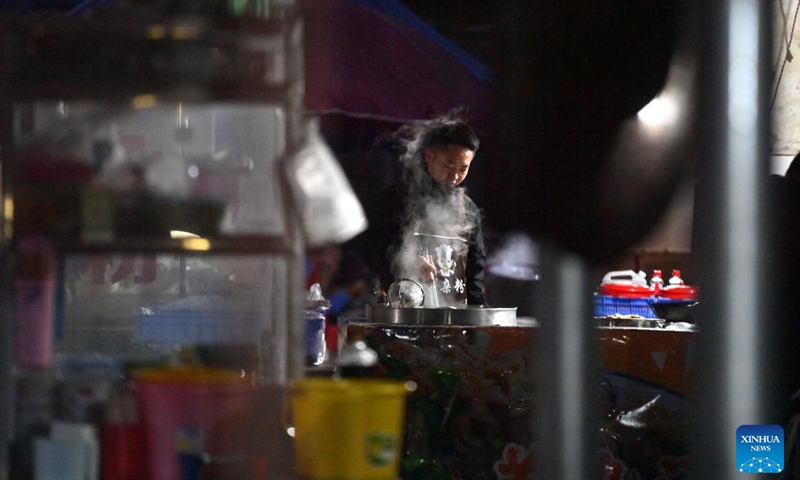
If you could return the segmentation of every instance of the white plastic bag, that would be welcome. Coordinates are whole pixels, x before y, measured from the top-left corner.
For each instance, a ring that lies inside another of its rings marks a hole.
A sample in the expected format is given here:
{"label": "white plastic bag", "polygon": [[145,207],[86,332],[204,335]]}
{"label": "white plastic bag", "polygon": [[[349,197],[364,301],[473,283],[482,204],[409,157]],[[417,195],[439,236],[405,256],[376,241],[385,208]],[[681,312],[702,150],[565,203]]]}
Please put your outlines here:
{"label": "white plastic bag", "polygon": [[322,138],[316,121],[310,121],[305,143],[297,153],[287,161],[285,170],[289,184],[302,220],[302,224],[308,247],[313,248],[347,241],[367,228],[367,220],[363,209],[351,186],[333,153]]}

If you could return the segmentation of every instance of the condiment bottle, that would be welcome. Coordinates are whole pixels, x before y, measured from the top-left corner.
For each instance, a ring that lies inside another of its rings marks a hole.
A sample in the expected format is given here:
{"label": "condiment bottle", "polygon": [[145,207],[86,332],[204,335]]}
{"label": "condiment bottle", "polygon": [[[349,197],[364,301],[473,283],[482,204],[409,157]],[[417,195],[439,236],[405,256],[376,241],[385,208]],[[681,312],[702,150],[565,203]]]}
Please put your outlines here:
{"label": "condiment bottle", "polygon": [[675,268],[672,272],[672,276],[669,281],[669,285],[671,286],[675,286],[684,285],[684,282],[681,277],[681,271],[676,269]]}
{"label": "condiment bottle", "polygon": [[662,277],[662,273],[661,270],[654,270],[650,282],[650,286],[654,294],[658,294],[658,292],[662,289],[664,285],[664,281]]}
{"label": "condiment bottle", "polygon": [[110,395],[106,410],[105,421],[101,430],[101,480],[142,480],[143,470],[143,439],[140,425],[137,400],[126,384],[120,384]]}
{"label": "condiment bottle", "polygon": [[305,309],[303,313],[305,345],[305,359],[306,366],[316,366],[322,364],[326,357],[326,349],[325,334],[326,318],[325,313],[330,307],[330,302],[323,297],[320,285],[317,282],[310,287],[306,302]]}

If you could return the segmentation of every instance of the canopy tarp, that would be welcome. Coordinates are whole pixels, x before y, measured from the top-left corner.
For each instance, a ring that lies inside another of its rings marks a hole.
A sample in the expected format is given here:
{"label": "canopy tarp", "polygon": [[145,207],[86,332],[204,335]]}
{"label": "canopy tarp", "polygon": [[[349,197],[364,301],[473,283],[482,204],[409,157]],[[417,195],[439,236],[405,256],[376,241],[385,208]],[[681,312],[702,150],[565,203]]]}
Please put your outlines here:
{"label": "canopy tarp", "polygon": [[420,19],[397,0],[313,0],[305,4],[306,56],[306,85],[305,104],[308,111],[317,114],[332,113],[391,120],[425,119],[444,114],[455,108],[466,107],[469,118],[485,118],[492,93],[491,75],[488,68]]}

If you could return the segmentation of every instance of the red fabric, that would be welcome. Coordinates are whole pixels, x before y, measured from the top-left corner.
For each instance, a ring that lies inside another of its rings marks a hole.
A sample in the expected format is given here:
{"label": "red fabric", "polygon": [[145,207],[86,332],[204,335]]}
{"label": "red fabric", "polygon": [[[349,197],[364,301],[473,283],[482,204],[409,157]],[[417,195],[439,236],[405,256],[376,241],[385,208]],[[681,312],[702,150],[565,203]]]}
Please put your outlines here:
{"label": "red fabric", "polygon": [[317,112],[334,111],[358,115],[405,120],[426,119],[445,114],[455,107],[468,107],[470,117],[481,117],[485,115],[491,92],[490,86],[476,77],[461,63],[434,40],[411,26],[364,6],[341,0],[315,0],[307,3],[305,15],[306,75],[306,109]]}

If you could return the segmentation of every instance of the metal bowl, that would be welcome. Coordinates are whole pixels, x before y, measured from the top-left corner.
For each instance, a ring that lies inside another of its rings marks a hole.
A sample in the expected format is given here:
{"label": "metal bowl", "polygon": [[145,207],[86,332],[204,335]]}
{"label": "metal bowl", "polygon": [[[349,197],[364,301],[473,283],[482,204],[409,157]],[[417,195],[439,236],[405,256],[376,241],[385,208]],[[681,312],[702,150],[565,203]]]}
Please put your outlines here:
{"label": "metal bowl", "polygon": [[695,300],[688,300],[684,301],[673,301],[651,302],[650,305],[655,314],[660,318],[670,322],[687,322],[692,323],[695,321],[694,316],[694,308],[699,302]]}
{"label": "metal bowl", "polygon": [[463,308],[410,308],[394,307],[384,304],[366,305],[366,322],[373,323],[415,325],[453,325],[476,326],[516,326],[516,307],[489,307],[467,306]]}

